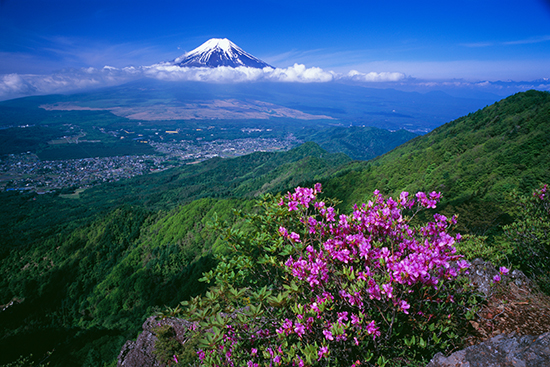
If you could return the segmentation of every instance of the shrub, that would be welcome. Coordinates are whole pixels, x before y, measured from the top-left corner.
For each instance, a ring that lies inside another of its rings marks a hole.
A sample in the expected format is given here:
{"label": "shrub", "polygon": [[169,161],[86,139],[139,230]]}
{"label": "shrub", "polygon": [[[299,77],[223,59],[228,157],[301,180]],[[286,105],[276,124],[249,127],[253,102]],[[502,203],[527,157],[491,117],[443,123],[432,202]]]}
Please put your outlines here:
{"label": "shrub", "polygon": [[514,261],[526,275],[534,279],[545,293],[550,294],[550,201],[547,193],[548,185],[546,184],[539,189],[534,191],[532,197],[518,197],[517,194],[513,194],[517,206],[516,210],[517,218],[512,224],[504,227],[505,234],[512,244],[514,253]]}
{"label": "shrub", "polygon": [[351,215],[339,215],[331,202],[319,200],[322,185],[316,184],[314,188],[299,188],[285,196],[266,196],[259,203],[260,213],[244,215],[247,224],[241,231],[226,227],[225,235],[230,251],[220,258],[217,268],[205,274],[203,280],[214,285],[205,295],[183,303],[185,311],[183,316],[195,324],[189,332],[199,337],[197,355],[204,366],[309,366],[408,365],[426,360],[439,351],[449,351],[457,347],[466,331],[466,319],[473,316],[475,310],[467,304],[471,293],[465,291],[459,276],[470,265],[457,254],[454,245],[461,235],[451,236],[449,230],[456,220],[435,213],[433,221],[421,226],[412,226],[410,221],[420,209],[436,207],[440,194],[419,192],[413,199],[404,191],[397,200],[384,198],[376,191],[369,203],[354,207]]}

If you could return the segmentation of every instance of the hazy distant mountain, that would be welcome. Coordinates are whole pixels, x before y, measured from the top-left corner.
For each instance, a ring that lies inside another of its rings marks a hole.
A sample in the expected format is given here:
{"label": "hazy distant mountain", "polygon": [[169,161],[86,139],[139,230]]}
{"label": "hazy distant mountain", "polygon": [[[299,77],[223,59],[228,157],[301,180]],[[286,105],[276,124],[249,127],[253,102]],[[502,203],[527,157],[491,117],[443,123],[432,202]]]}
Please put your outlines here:
{"label": "hazy distant mountain", "polygon": [[[55,106],[58,111],[63,104],[69,104],[73,108],[113,111],[133,122],[159,120],[161,111],[165,121],[189,121],[202,120],[227,124],[229,120],[256,119],[260,117],[238,117],[254,110],[264,109],[263,117],[271,110],[272,114],[259,125],[272,129],[269,122],[277,118],[291,118],[295,121],[314,121],[309,119],[297,120],[297,116],[309,117],[316,116],[323,125],[368,126],[392,130],[404,129],[422,134],[458,117],[477,110],[495,102],[490,99],[458,98],[442,93],[426,93],[404,92],[392,89],[378,89],[333,82],[327,83],[273,83],[267,82],[245,83],[208,83],[188,81],[175,82],[149,79],[144,79],[121,85],[77,94],[40,96],[0,102],[0,126],[32,124],[36,117],[28,115],[36,108],[43,111],[46,106]],[[189,120],[182,115],[170,114],[175,111],[189,110],[191,106],[198,113]],[[211,116],[213,103],[217,103],[219,116]],[[158,116],[152,120],[151,115],[157,112]],[[284,117],[276,111],[286,111]],[[294,113],[294,117],[288,114],[290,108]],[[138,112],[147,112],[148,116]],[[132,108],[135,113],[129,113]]]}
{"label": "hazy distant mountain", "polygon": [[220,66],[237,67],[242,66],[256,68],[272,67],[270,65],[246,52],[226,38],[222,39],[213,38],[207,41],[195,49],[177,58],[172,62],[179,67],[207,67],[214,68]]}

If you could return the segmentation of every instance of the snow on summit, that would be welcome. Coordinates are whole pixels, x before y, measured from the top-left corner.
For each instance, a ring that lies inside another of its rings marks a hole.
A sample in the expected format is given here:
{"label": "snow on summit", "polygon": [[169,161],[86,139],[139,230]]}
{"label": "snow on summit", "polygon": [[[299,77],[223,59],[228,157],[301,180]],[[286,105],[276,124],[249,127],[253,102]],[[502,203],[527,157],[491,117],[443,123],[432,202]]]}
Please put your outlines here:
{"label": "snow on summit", "polygon": [[222,39],[214,38],[207,41],[195,49],[175,59],[172,64],[182,67],[207,67],[214,68],[220,66],[237,67],[242,66],[256,68],[272,67],[263,61],[246,52],[226,38]]}

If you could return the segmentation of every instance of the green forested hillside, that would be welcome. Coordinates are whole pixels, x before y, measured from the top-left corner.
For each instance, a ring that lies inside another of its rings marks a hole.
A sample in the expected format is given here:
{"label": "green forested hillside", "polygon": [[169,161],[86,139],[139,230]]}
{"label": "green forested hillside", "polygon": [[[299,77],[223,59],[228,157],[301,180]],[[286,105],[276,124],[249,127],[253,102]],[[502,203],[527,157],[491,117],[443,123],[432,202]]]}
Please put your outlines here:
{"label": "green forested hillside", "polygon": [[[144,316],[153,312],[155,306],[172,305],[177,298],[185,298],[202,291],[197,280],[203,270],[210,269],[209,250],[215,239],[205,227],[215,211],[226,215],[232,208],[246,206],[246,202],[204,199],[167,213],[152,214],[139,208],[121,207],[98,219],[67,234],[52,236],[31,251],[14,251],[3,263],[2,295],[13,295],[16,304],[1,313],[0,318],[3,334],[1,354],[4,362],[15,359],[21,354],[41,355],[49,350],[56,350],[49,359],[55,365],[82,365],[89,356],[95,357],[85,365],[96,366],[114,356],[124,340],[137,332]],[[99,352],[112,344],[117,344],[104,355]]]}
{"label": "green forested hillside", "polygon": [[417,136],[417,134],[404,130],[391,131],[369,127],[351,126],[347,128],[341,127],[333,127],[312,132],[308,131],[302,134],[298,133],[296,135],[303,140],[316,142],[324,149],[330,152],[341,152],[356,160],[367,160],[372,159],[385,153]]}
{"label": "green forested hillside", "polygon": [[413,192],[420,191],[440,191],[443,195],[443,201],[437,209],[447,214],[460,214],[459,231],[477,234],[489,234],[510,220],[513,213],[508,213],[506,197],[513,189],[525,194],[538,186],[538,182],[550,182],[550,92],[529,91],[514,95],[492,105],[446,124],[423,136],[417,137],[388,153],[372,161],[350,163],[324,183],[327,195],[337,197],[343,201],[342,207],[346,208],[369,197],[373,190],[378,189],[385,194],[396,195],[402,190]]}
{"label": "green forested hillside", "polygon": [[202,291],[204,286],[196,280],[213,265],[211,255],[218,236],[207,225],[216,214],[222,220],[228,219],[233,209],[250,209],[254,196],[266,192],[286,190],[301,183],[322,180],[350,159],[342,154],[329,154],[314,143],[309,143],[284,153],[257,153],[233,159],[217,159],[90,189],[81,194],[79,199],[67,199],[51,194],[46,195],[2,193],[1,228],[0,305],[13,304],[0,313],[0,364],[14,360],[20,355],[32,354],[41,359],[47,351],[56,350],[48,359],[55,366],[100,366],[105,362],[111,362],[125,340],[134,337],[146,316],[166,305],[172,305]]}
{"label": "green forested hillside", "polygon": [[[144,319],[166,305],[171,306],[203,290],[203,285],[197,281],[201,273],[214,265],[212,254],[223,249],[224,245],[207,225],[216,212],[222,220],[231,220],[232,209],[251,210],[253,198],[261,193],[286,191],[295,186],[323,182],[324,195],[342,200],[341,208],[348,211],[350,204],[367,200],[376,188],[385,194],[395,195],[401,191],[442,191],[443,199],[437,210],[446,214],[459,214],[459,232],[495,236],[501,232],[501,225],[511,222],[515,214],[505,196],[513,189],[525,194],[542,182],[550,182],[550,93],[531,91],[512,96],[495,104],[446,124],[426,135],[418,137],[369,162],[353,162],[343,154],[329,154],[314,143],[308,143],[285,153],[258,153],[233,159],[218,159],[96,187],[83,192],[78,199],[64,199],[56,194],[45,195],[2,193],[0,212],[0,306],[0,365],[32,353],[34,359],[52,362],[50,366],[96,366],[111,365],[125,340],[135,337]],[[44,359],[48,350],[54,353]]]}

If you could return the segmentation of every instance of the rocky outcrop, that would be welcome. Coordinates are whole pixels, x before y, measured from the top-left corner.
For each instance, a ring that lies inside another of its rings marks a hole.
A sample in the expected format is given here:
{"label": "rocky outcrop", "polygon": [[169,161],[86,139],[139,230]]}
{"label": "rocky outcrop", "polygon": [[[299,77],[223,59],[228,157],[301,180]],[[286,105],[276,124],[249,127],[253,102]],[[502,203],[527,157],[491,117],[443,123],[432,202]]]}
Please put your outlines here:
{"label": "rocky outcrop", "polygon": [[183,344],[185,341],[185,332],[190,327],[191,323],[181,319],[173,318],[167,318],[160,320],[156,320],[155,317],[149,317],[144,323],[142,327],[143,331],[138,337],[136,341],[127,341],[122,348],[118,358],[117,367],[163,367],[156,358],[154,353],[155,345],[157,339],[154,328],[164,325],[168,325],[172,327],[176,335],[176,339]]}
{"label": "rocky outcrop", "polygon": [[[496,289],[494,285],[493,277],[500,274],[494,265],[479,258],[472,261],[467,275],[472,285],[474,285],[479,292],[483,293],[487,297],[491,296]],[[511,282],[517,286],[523,288],[532,288],[532,282],[526,277],[524,273],[519,270],[514,270],[508,274],[502,276],[502,283],[507,284]]]}
{"label": "rocky outcrop", "polygon": [[521,336],[514,333],[507,335],[499,335],[479,344],[467,348],[454,353],[447,357],[440,353],[436,354],[426,367],[538,367],[550,366],[550,332],[537,336]]}
{"label": "rocky outcrop", "polygon": [[484,294],[486,301],[483,307],[477,314],[476,321],[470,321],[478,336],[473,340],[476,344],[456,352],[447,357],[440,353],[436,354],[426,367],[537,367],[550,366],[550,299],[536,290],[536,286],[519,270],[515,270],[505,275],[501,275],[501,281],[496,285],[492,278],[500,273],[491,263],[477,259],[472,261],[468,276],[470,282],[479,292]]}

